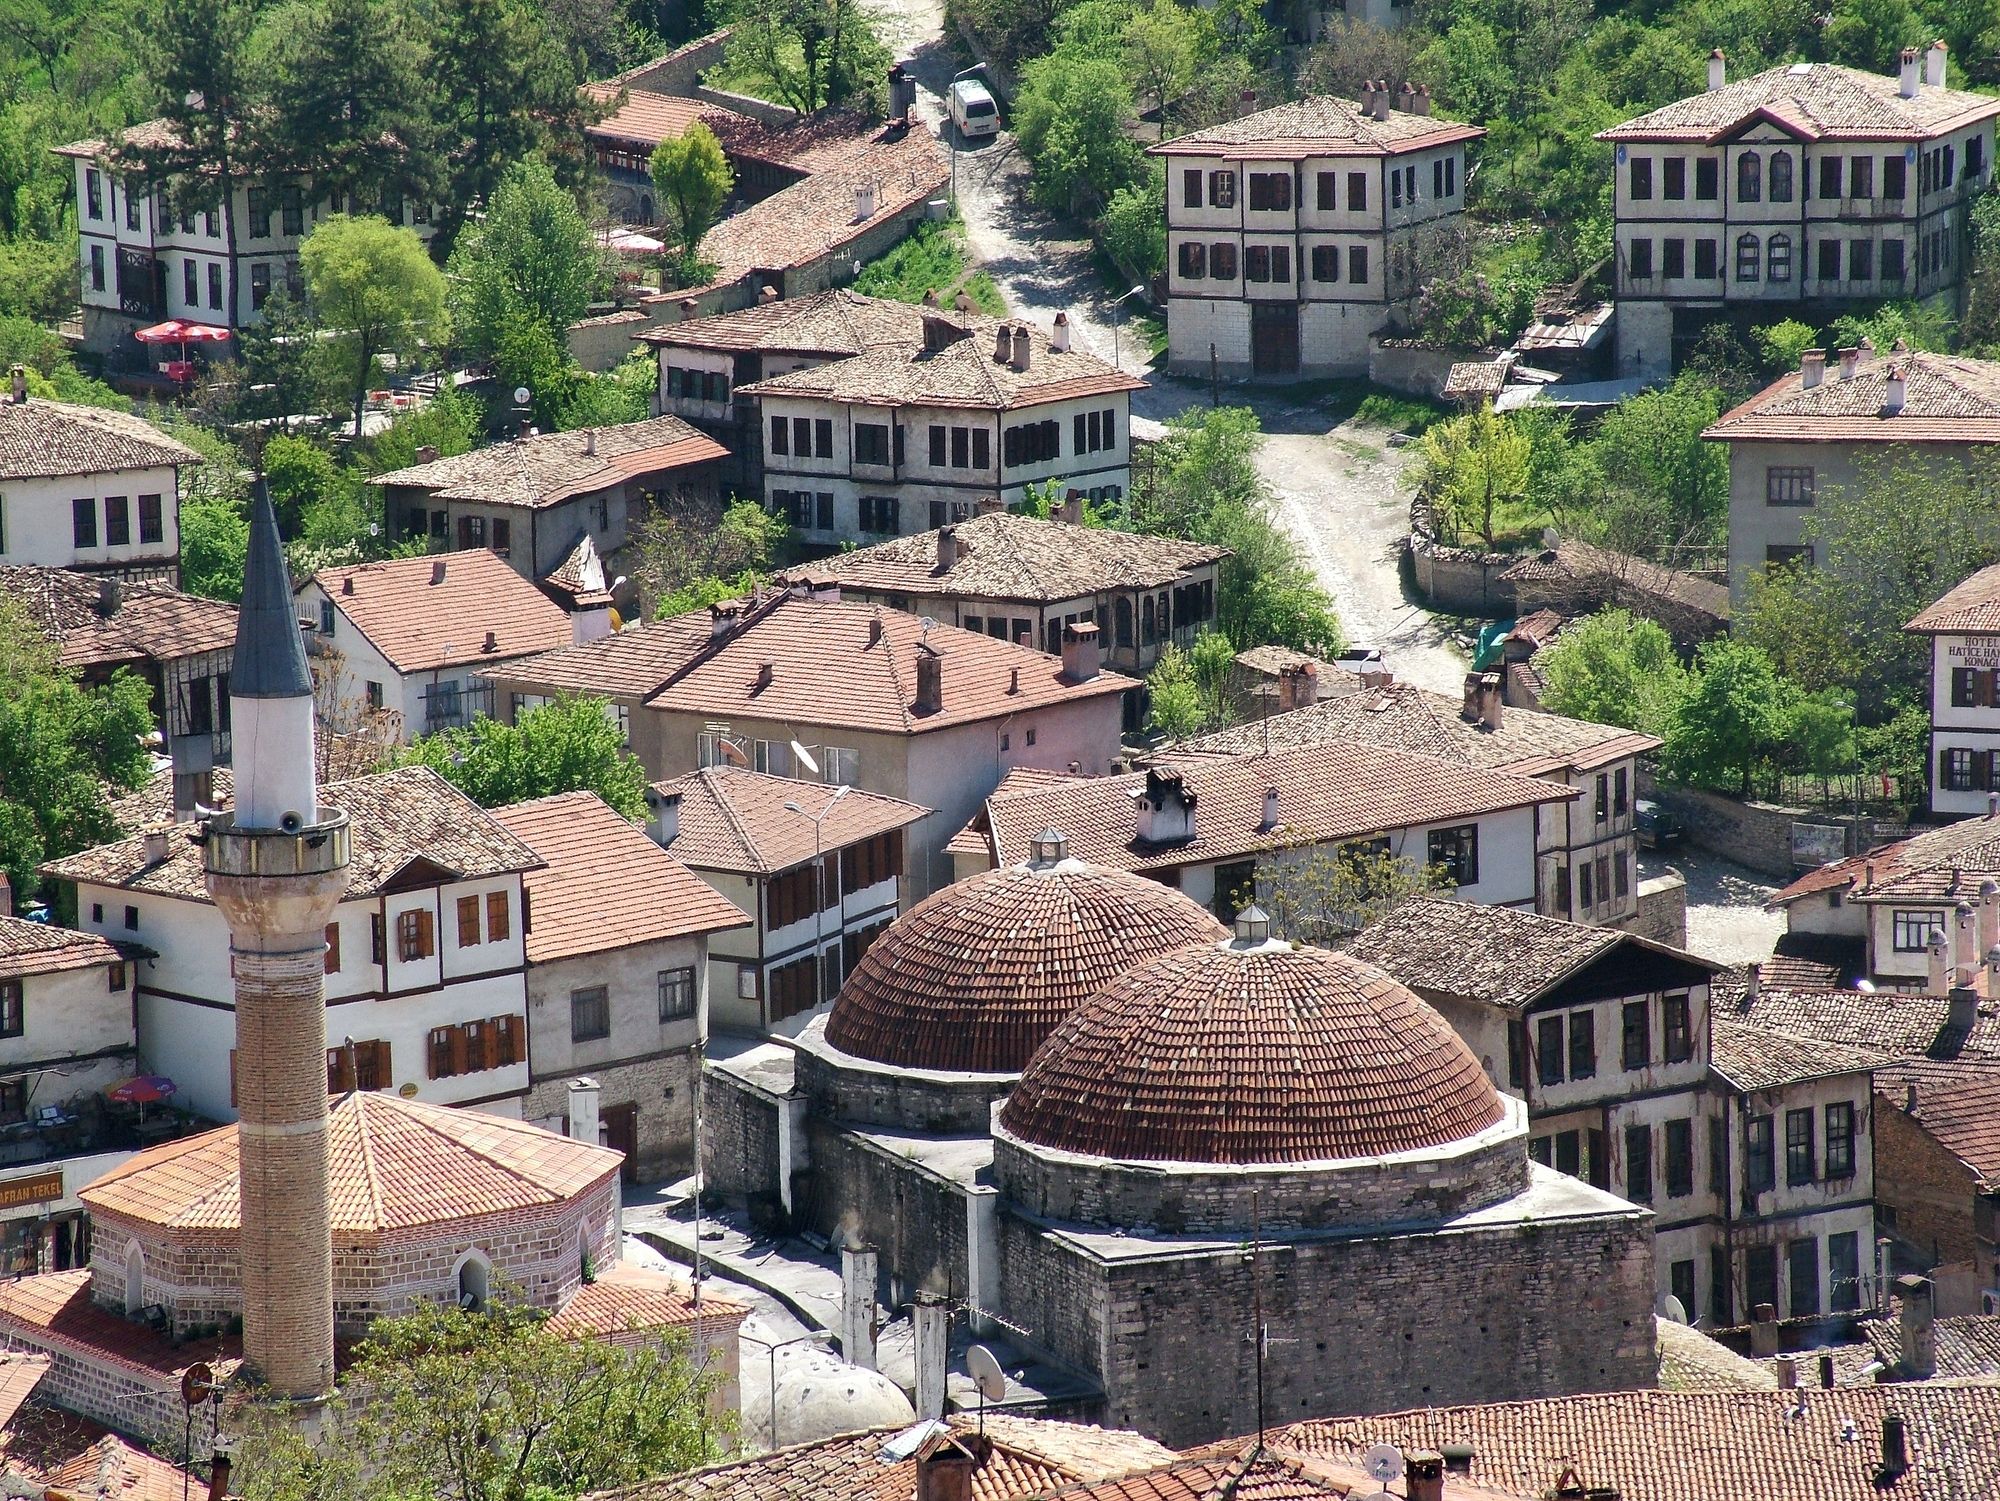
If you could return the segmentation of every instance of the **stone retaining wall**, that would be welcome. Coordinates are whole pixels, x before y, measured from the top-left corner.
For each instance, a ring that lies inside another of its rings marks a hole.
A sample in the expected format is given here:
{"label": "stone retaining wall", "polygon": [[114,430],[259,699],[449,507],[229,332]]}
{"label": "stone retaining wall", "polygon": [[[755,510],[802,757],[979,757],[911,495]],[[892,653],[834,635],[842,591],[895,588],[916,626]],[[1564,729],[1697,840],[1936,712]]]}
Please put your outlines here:
{"label": "stone retaining wall", "polygon": [[1506,618],[1516,612],[1516,587],[1499,576],[1521,559],[1517,554],[1487,553],[1439,542],[1431,521],[1429,503],[1420,496],[1412,501],[1410,512],[1411,528],[1408,545],[1415,587],[1430,606],[1447,612],[1489,618]]}

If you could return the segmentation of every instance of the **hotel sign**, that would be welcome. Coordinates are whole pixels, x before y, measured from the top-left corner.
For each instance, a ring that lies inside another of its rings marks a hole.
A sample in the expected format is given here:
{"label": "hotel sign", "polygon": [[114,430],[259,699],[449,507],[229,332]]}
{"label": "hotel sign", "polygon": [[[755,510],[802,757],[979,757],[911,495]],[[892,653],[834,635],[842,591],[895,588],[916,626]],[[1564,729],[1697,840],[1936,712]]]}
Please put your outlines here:
{"label": "hotel sign", "polygon": [[61,1199],[64,1195],[63,1170],[59,1167],[31,1175],[0,1181],[0,1211],[12,1210]]}
{"label": "hotel sign", "polygon": [[1993,637],[1974,637],[1952,642],[1946,649],[1947,659],[1955,664],[1989,668],[2000,667],[2000,640]]}

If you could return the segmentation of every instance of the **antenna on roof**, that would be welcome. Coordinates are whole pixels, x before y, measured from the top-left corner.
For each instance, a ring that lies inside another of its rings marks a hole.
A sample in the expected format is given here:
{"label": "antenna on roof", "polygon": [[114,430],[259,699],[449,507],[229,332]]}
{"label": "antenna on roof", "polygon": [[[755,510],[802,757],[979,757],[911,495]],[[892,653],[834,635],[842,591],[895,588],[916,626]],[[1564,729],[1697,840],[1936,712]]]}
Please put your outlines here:
{"label": "antenna on roof", "polygon": [[1295,1343],[1295,1340],[1272,1340],[1264,1317],[1261,1276],[1261,1230],[1258,1191],[1252,1190],[1251,1197],[1252,1241],[1250,1262],[1252,1286],[1255,1353],[1257,1449],[1261,1453],[1264,1447],[1266,1430],[1265,1363],[1269,1345],[1273,1343]]}

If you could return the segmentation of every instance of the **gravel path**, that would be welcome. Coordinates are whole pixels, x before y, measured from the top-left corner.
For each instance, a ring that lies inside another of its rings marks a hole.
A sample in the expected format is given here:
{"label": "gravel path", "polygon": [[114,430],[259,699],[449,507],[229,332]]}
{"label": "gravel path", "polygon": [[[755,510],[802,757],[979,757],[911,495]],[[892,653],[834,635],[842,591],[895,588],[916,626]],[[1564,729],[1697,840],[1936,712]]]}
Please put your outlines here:
{"label": "gravel path", "polygon": [[1734,965],[1767,960],[1786,925],[1784,914],[1764,910],[1762,903],[1777,888],[1768,877],[1711,854],[1684,845],[1667,853],[1641,852],[1639,867],[1642,878],[1658,875],[1671,868],[1687,879],[1687,948],[1717,962]]}

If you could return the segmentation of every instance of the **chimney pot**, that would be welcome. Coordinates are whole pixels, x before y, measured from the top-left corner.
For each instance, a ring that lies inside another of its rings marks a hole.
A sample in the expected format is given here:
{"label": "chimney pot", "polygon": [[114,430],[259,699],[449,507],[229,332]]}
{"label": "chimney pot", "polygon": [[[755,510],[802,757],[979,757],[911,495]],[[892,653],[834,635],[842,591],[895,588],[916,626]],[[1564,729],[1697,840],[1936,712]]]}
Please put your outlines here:
{"label": "chimney pot", "polygon": [[1838,350],[1839,372],[1842,381],[1853,378],[1858,367],[1860,352],[1859,347],[1848,347]]}
{"label": "chimney pot", "polygon": [[1011,343],[1011,366],[1014,370],[1024,372],[1031,368],[1031,345],[1029,331],[1025,325],[1017,325],[1013,332]]}
{"label": "chimney pot", "polygon": [[1785,1390],[1795,1389],[1798,1385],[1799,1374],[1796,1358],[1789,1356],[1779,1356],[1776,1361],[1776,1370],[1779,1388]]}
{"label": "chimney pot", "polygon": [[883,627],[879,616],[871,616],[868,623],[867,644],[871,648],[879,644],[883,634]]}
{"label": "chimney pot", "polygon": [[770,687],[774,679],[775,663],[770,660],[764,660],[759,663],[756,674],[755,683],[755,691],[760,692]]}
{"label": "chimney pot", "polygon": [[1054,318],[1053,329],[1050,339],[1050,349],[1052,353],[1068,352],[1071,346],[1071,326],[1066,311],[1058,311]]}
{"label": "chimney pot", "polygon": [[219,1450],[213,1454],[211,1462],[211,1475],[207,1495],[209,1501],[223,1501],[228,1494],[233,1467],[233,1460],[229,1454]]}
{"label": "chimney pot", "polygon": [[1077,683],[1094,681],[1100,670],[1100,649],[1098,628],[1094,622],[1084,621],[1065,627],[1062,638],[1062,671],[1065,678]]}
{"label": "chimney pot", "polygon": [[1428,84],[1419,84],[1410,103],[1412,111],[1421,116],[1428,116],[1432,113],[1433,97]]}
{"label": "chimney pot", "polygon": [[854,192],[855,204],[855,222],[860,223],[873,218],[876,211],[876,187],[872,182],[856,184]]}
{"label": "chimney pot", "polygon": [[1721,49],[1717,47],[1710,52],[1707,68],[1708,88],[1711,91],[1723,88],[1727,80],[1725,52]]}
{"label": "chimney pot", "polygon": [[996,363],[1006,363],[1012,358],[1012,336],[1009,326],[1003,323],[998,326],[995,333],[995,345],[993,358]]}
{"label": "chimney pot", "polygon": [[446,560],[441,557],[433,560],[432,564],[430,582],[433,587],[444,584],[446,574]]}
{"label": "chimney pot", "polygon": [[1945,84],[1948,49],[1944,40],[1938,38],[1927,51],[1925,57],[1924,83],[1931,88],[1941,88]]}
{"label": "chimney pot", "polygon": [[1824,379],[1826,360],[1826,351],[1822,348],[1812,348],[1803,351],[1801,357],[1801,389],[1812,389],[1817,387]]}
{"label": "chimney pot", "polygon": [[1882,1474],[1886,1477],[1897,1477],[1906,1473],[1909,1469],[1906,1425],[1902,1416],[1894,1412],[1885,1412],[1881,1418]]}
{"label": "chimney pot", "polygon": [[1405,1495],[1408,1501],[1443,1501],[1445,1460],[1441,1453],[1424,1450],[1413,1450],[1405,1454]]}
{"label": "chimney pot", "polygon": [[1899,415],[1904,408],[1906,397],[1907,375],[1905,368],[1899,365],[1890,370],[1887,377],[1882,413],[1886,416]]}
{"label": "chimney pot", "polygon": [[1385,121],[1389,118],[1393,95],[1386,80],[1379,80],[1373,102],[1372,115],[1377,121]]}
{"label": "chimney pot", "polygon": [[938,529],[936,549],[936,562],[938,571],[947,572],[955,566],[960,554],[960,546],[955,525],[946,525]]}
{"label": "chimney pot", "polygon": [[1761,963],[1753,961],[1746,966],[1744,995],[1746,1000],[1754,1000],[1759,992],[1761,981]]}
{"label": "chimney pot", "polygon": [[15,363],[10,368],[10,387],[12,402],[18,406],[27,402],[26,369],[23,364]]}
{"label": "chimney pot", "polygon": [[1279,790],[1274,786],[1265,788],[1260,825],[1260,830],[1267,831],[1274,829],[1278,825],[1279,811]]}
{"label": "chimney pot", "polygon": [[1415,91],[1411,83],[1405,80],[1400,86],[1396,93],[1394,100],[1395,107],[1403,112],[1408,113],[1412,112],[1411,106]]}
{"label": "chimney pot", "polygon": [[422,445],[416,450],[415,457],[417,464],[424,465],[435,462],[439,457],[439,449],[434,445]]}
{"label": "chimney pot", "polygon": [[666,793],[650,787],[645,795],[649,813],[649,831],[655,842],[663,847],[670,847],[678,835],[678,823],[683,795],[678,792]]}
{"label": "chimney pot", "polygon": [[1929,993],[1935,995],[1948,995],[1950,988],[1949,971],[1950,965],[1948,941],[1942,931],[1933,931],[1926,945],[1927,963],[1927,988]]}
{"label": "chimney pot", "polygon": [[1009,695],[1017,695],[1020,690],[1020,668],[1016,666],[1010,669],[1010,675],[1008,691]]}
{"label": "chimney pot", "polygon": [[122,607],[123,597],[123,582],[115,576],[108,575],[100,579],[99,588],[98,610],[101,616],[108,618],[117,614]]}
{"label": "chimney pot", "polygon": [[766,283],[760,288],[758,298],[759,304],[768,304],[779,300],[779,292],[775,285]]}
{"label": "chimney pot", "polygon": [[143,845],[146,864],[150,866],[158,864],[167,858],[169,845],[167,832],[163,830],[150,830],[144,836]]}
{"label": "chimney pot", "polygon": [[1820,1354],[1818,1361],[1820,1384],[1822,1388],[1832,1390],[1836,1384],[1835,1358],[1830,1354]]}
{"label": "chimney pot", "polygon": [[342,578],[341,592],[343,596],[352,596],[355,592],[353,575],[348,574]]}
{"label": "chimney pot", "polygon": [[942,659],[935,651],[925,648],[919,650],[916,660],[916,694],[914,708],[918,713],[936,713],[942,709]]}
{"label": "chimney pot", "polygon": [[482,652],[488,654],[497,652],[497,632],[493,630],[487,630],[482,645]]}
{"label": "chimney pot", "polygon": [[1752,1358],[1765,1359],[1773,1357],[1778,1353],[1779,1337],[1775,1308],[1770,1303],[1760,1303],[1754,1307],[1750,1336]]}
{"label": "chimney pot", "polygon": [[698,304],[696,299],[689,297],[680,300],[678,306],[681,321],[689,321],[698,316]]}
{"label": "chimney pot", "polygon": [[597,429],[593,427],[585,430],[585,455],[593,457],[597,455],[598,437]]}
{"label": "chimney pot", "polygon": [[1900,53],[1899,86],[1899,95],[1906,99],[1916,97],[1919,91],[1919,63],[1917,49],[1906,46]]}

